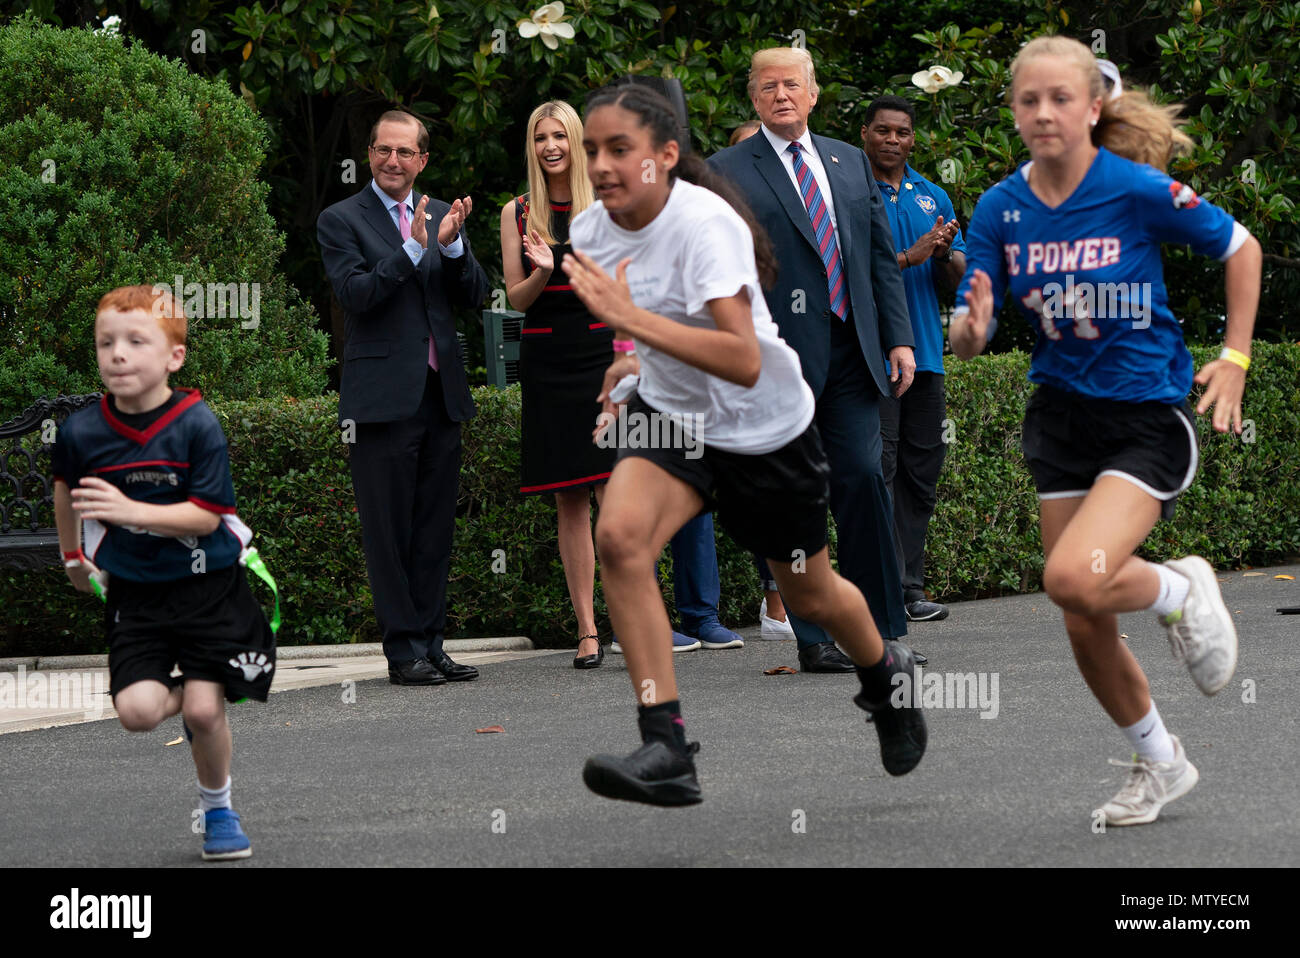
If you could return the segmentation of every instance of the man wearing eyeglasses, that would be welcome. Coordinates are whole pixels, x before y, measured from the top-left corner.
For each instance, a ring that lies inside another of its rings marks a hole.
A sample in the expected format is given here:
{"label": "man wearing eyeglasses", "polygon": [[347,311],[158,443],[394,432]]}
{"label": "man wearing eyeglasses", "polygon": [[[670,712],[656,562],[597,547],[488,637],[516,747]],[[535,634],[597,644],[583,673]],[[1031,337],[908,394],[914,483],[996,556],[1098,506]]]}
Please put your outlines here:
{"label": "man wearing eyeglasses", "polygon": [[323,210],[318,220],[318,238],[326,272],[345,314],[345,341],[338,416],[345,441],[350,441],[350,461],[369,579],[392,682],[399,685],[433,685],[477,678],[477,669],[454,663],[443,650],[446,615],[445,595],[450,562],[461,453],[460,424],[475,414],[455,327],[453,308],[477,308],[485,298],[488,280],[461,228],[472,207],[469,196],[449,204],[413,191],[413,183],[428,161],[428,132],[420,120],[402,111],[385,112],[371,129],[369,151],[372,182],[355,195]]}

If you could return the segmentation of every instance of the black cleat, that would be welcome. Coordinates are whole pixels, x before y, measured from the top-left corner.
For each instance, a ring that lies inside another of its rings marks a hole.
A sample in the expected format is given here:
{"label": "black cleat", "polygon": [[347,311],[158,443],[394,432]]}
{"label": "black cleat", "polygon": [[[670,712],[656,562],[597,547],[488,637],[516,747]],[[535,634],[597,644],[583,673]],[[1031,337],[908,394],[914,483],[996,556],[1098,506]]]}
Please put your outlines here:
{"label": "black cleat", "polygon": [[898,688],[882,702],[873,704],[867,701],[862,691],[854,698],[854,703],[869,713],[868,722],[874,722],[881,746],[882,763],[889,774],[899,776],[906,774],[917,766],[924,754],[928,739],[926,725],[920,705],[920,691],[915,684],[915,661],[910,649],[895,640],[891,651],[902,660],[895,663],[895,672],[907,673],[909,681],[902,687],[907,693],[903,698],[904,705],[897,707],[893,704]]}
{"label": "black cleat", "polygon": [[684,756],[661,741],[651,740],[626,757],[603,754],[588,758],[583,770],[583,781],[595,793],[610,798],[668,807],[692,805],[703,801],[692,756],[699,750],[699,742],[690,743]]}

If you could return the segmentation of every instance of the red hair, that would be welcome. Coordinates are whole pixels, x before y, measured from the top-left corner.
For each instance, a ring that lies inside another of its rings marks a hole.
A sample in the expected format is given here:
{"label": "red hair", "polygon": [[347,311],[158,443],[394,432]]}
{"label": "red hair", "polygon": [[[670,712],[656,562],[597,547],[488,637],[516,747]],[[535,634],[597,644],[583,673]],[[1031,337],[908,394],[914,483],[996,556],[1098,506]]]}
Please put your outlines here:
{"label": "red hair", "polygon": [[107,310],[126,312],[141,310],[154,315],[172,345],[184,345],[187,337],[187,318],[180,302],[176,300],[166,285],[136,285],[116,288],[105,294],[100,300],[96,308],[96,316]]}

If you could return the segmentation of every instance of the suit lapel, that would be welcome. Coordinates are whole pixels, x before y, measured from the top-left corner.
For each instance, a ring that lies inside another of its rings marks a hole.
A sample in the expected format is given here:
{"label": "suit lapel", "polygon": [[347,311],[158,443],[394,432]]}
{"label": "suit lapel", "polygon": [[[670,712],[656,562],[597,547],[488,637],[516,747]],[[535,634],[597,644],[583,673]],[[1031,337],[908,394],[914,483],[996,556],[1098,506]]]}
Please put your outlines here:
{"label": "suit lapel", "polygon": [[384,204],[376,194],[373,187],[368,184],[359,195],[359,202],[362,208],[364,220],[387,242],[394,247],[400,247],[403,241],[400,232]]}
{"label": "suit lapel", "polygon": [[836,231],[842,259],[847,261],[852,244],[852,239],[847,197],[851,196],[852,190],[846,167],[850,160],[846,153],[844,145],[813,133],[812,139],[826,172],[832,195],[831,199],[836,205]]}
{"label": "suit lapel", "polygon": [[765,135],[760,132],[750,139],[756,140],[753,153],[757,170],[766,181],[780,201],[791,221],[816,253],[818,248],[806,207],[791,181],[783,162],[777,155]]}

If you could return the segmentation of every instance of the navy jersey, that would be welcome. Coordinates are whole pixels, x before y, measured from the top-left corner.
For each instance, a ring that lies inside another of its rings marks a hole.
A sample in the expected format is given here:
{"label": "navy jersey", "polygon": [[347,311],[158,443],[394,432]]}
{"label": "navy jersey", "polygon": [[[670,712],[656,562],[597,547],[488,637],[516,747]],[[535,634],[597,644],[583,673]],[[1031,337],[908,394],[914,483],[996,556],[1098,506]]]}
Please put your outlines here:
{"label": "navy jersey", "polygon": [[957,309],[966,309],[965,295],[975,268],[983,269],[991,278],[996,312],[1008,287],[1018,309],[1037,330],[1029,380],[1088,396],[1130,402],[1182,403],[1192,386],[1193,364],[1179,325],[1168,306],[1160,253],[1161,242],[1188,244],[1198,254],[1227,259],[1249,235],[1228,214],[1153,167],[1122,158],[1102,147],[1078,188],[1055,209],[1047,207],[1028,187],[1029,162],[983,195],[967,231],[967,269],[957,293]]}
{"label": "navy jersey", "polygon": [[58,431],[52,454],[52,474],[74,490],[83,477],[94,476],[113,484],[129,498],[158,505],[190,502],[219,515],[222,521],[213,533],[203,536],[169,537],[136,528],[89,520],[83,522],[84,550],[93,563],[118,578],[146,582],[174,580],[194,574],[196,560],[202,557],[204,572],[232,566],[253,535],[237,516],[225,437],[218,421],[197,390],[177,390],[183,397],[143,430],[134,429],[115,413],[106,395],[98,405],[71,414]]}

